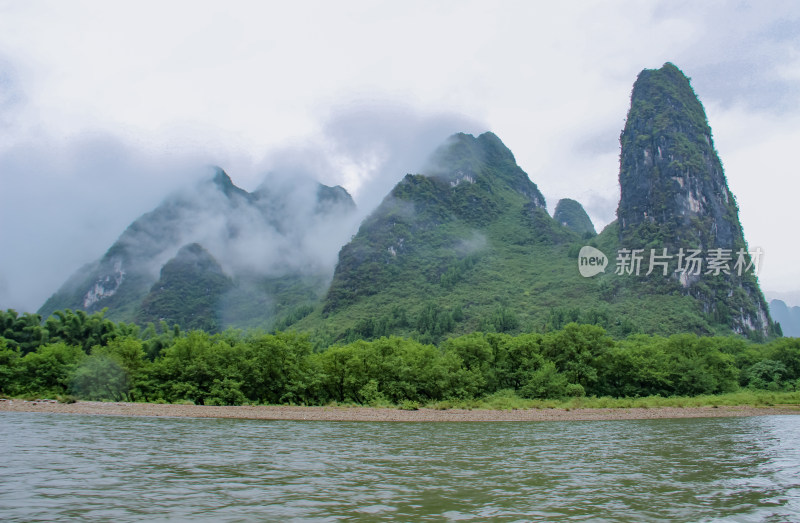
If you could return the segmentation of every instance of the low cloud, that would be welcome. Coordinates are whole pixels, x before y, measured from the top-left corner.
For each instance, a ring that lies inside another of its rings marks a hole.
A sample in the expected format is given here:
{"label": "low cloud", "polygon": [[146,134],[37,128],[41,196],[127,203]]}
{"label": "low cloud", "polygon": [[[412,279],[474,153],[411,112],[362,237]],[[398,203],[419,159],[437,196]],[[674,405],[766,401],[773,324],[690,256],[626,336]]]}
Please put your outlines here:
{"label": "low cloud", "polygon": [[354,198],[362,215],[371,212],[388,192],[408,173],[419,173],[433,151],[454,133],[463,132],[477,134],[488,130],[486,125],[464,116],[450,113],[434,113],[424,112],[407,105],[391,102],[372,102],[364,104],[341,106],[331,111],[318,136],[303,143],[271,151],[264,160],[264,167],[272,174],[283,177],[288,176],[313,177],[329,185],[343,185]]}
{"label": "low cloud", "polygon": [[486,248],[487,244],[487,240],[486,236],[478,231],[472,231],[471,236],[458,242],[456,246],[456,251],[462,256],[466,256],[477,253]]}
{"label": "low cloud", "polygon": [[132,220],[152,208],[176,187],[195,178],[202,162],[192,158],[175,158],[146,154],[108,135],[97,135],[66,141],[42,137],[37,141],[13,146],[0,152],[0,178],[3,189],[0,193],[0,235],[0,279],[8,282],[0,288],[0,308],[16,308],[23,311],[34,311],[80,266],[100,257]]}
{"label": "low cloud", "polygon": [[[100,258],[134,220],[157,207],[166,198],[184,198],[187,202],[181,236],[171,248],[153,256],[151,270],[156,276],[161,266],[184,244],[197,241],[209,250],[229,273],[279,274],[288,271],[312,272],[333,271],[340,247],[356,232],[359,223],[406,173],[417,171],[431,152],[453,132],[483,130],[479,124],[457,116],[424,114],[402,105],[373,103],[366,106],[345,107],[331,113],[318,136],[301,143],[269,151],[260,163],[242,155],[185,150],[178,153],[139,147],[107,134],[84,135],[67,141],[44,137],[0,150],[0,174],[4,191],[0,195],[0,243],[5,247],[0,257],[0,307],[34,312],[78,267]],[[209,198],[209,164],[219,164],[238,185],[261,195],[261,209],[242,207],[232,214],[220,194]],[[357,203],[357,212],[331,219],[314,215],[317,181],[329,185],[341,185],[350,190]],[[140,244],[132,248],[156,252],[157,246]],[[135,242],[147,242],[148,235],[138,235]]]}

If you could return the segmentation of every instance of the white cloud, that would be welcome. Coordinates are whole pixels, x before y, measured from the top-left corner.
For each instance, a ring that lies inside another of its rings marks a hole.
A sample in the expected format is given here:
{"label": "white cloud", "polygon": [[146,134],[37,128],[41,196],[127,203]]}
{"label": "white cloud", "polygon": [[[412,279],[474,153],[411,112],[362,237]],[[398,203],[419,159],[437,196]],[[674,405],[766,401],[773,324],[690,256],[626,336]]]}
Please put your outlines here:
{"label": "white cloud", "polygon": [[763,265],[759,279],[763,288],[779,290],[800,289],[800,274],[794,262],[800,258],[800,244],[795,240],[797,225],[797,195],[800,190],[795,166],[787,161],[790,153],[800,142],[800,115],[778,117],[770,112],[759,112],[739,106],[727,108],[711,106],[708,111],[715,133],[715,145],[723,160],[729,185],[740,208],[740,217],[750,248],[761,247],[765,252]]}

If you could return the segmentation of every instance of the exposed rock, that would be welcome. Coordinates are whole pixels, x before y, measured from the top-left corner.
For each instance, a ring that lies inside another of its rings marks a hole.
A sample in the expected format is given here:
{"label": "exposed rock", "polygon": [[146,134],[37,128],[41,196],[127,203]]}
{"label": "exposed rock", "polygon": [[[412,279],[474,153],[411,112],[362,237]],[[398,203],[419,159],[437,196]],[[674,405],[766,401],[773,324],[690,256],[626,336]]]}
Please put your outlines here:
{"label": "exposed rock", "polygon": [[717,322],[728,323],[734,331],[741,333],[755,332],[763,336],[771,334],[771,325],[765,301],[752,271],[739,275],[733,268],[740,252],[747,267],[751,261],[738,216],[736,201],[728,187],[720,160],[715,149],[705,112],[687,77],[670,62],[660,69],[642,71],[634,85],[626,124],[620,138],[621,146],[620,176],[621,197],[617,212],[620,242],[626,248],[656,249],[660,254],[665,247],[673,256],[684,250],[700,250],[706,264],[716,248],[729,258],[722,273],[706,274],[707,265],[697,274],[677,271],[671,275],[685,293],[694,296],[703,303],[703,310]]}

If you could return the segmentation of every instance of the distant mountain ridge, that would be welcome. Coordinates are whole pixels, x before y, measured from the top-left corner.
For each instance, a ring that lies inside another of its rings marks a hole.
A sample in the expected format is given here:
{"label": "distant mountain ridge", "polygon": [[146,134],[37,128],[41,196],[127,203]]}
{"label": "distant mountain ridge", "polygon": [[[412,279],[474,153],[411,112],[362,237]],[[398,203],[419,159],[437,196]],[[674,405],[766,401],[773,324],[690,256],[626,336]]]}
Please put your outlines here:
{"label": "distant mountain ridge", "polygon": [[[279,178],[250,193],[235,186],[225,172],[218,168],[206,183],[177,195],[135,221],[101,259],[74,275],[39,311],[45,316],[58,308],[109,309],[109,317],[142,323],[164,321],[217,331],[227,326],[293,329],[308,333],[321,347],[345,340],[404,334],[432,344],[452,335],[477,331],[502,332],[549,331],[572,321],[602,325],[610,334],[653,333],[737,334],[760,340],[777,334],[756,278],[739,219],[735,199],[727,184],[702,105],[681,70],[669,63],[656,70],[643,70],[634,84],[630,109],[620,139],[620,200],[616,220],[598,234],[580,202],[563,198],[550,217],[542,193],[496,134],[455,134],[438,147],[421,173],[405,175],[356,230],[351,221],[354,205],[344,188]],[[579,272],[579,254],[586,245],[601,253],[607,264],[588,276]],[[686,271],[684,255],[696,251],[702,255],[703,271]]]}
{"label": "distant mountain ridge", "polygon": [[[275,188],[265,184],[251,194],[237,187],[222,168],[213,168],[213,174],[200,183],[170,196],[154,210],[143,215],[132,223],[101,259],[80,269],[37,312],[45,317],[59,309],[81,309],[92,312],[107,308],[109,318],[121,321],[155,321],[172,319],[158,315],[152,299],[142,308],[164,269],[175,277],[170,268],[189,266],[181,263],[189,253],[205,253],[208,263],[192,270],[196,278],[212,277],[217,273],[233,283],[219,299],[238,312],[232,316],[217,310],[203,325],[231,325],[268,326],[280,311],[314,299],[324,291],[332,273],[336,250],[347,235],[347,227],[335,234],[337,222],[351,219],[355,206],[349,194],[342,187],[329,187],[303,179]],[[275,278],[295,280],[302,289],[275,294],[275,286],[271,283]],[[315,242],[317,236],[336,236],[342,237],[325,246]],[[222,302],[214,304],[222,309]],[[317,248],[328,253],[315,252]]]}
{"label": "distant mountain ridge", "polygon": [[770,313],[775,322],[780,324],[783,335],[787,337],[800,337],[800,306],[795,306],[791,307],[781,300],[776,299],[770,301],[769,306]]}

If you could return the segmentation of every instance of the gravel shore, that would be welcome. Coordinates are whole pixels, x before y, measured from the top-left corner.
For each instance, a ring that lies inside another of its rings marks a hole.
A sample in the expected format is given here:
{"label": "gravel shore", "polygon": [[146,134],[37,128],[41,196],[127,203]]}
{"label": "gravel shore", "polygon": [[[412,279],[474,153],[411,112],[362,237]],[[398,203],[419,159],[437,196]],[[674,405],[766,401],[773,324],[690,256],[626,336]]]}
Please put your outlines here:
{"label": "gravel shore", "polygon": [[422,409],[411,411],[387,408],[348,407],[248,406],[206,406],[140,403],[79,401],[71,404],[64,404],[49,400],[28,401],[0,399],[0,412],[35,412],[69,414],[132,416],[259,419],[270,420],[365,421],[424,422],[543,421],[614,420],[681,418],[734,417],[787,414],[800,415],[800,408],[791,406],[759,407],[742,406],[698,407],[678,408],[674,407],[602,409],[530,409],[520,410],[450,409],[446,410]]}

